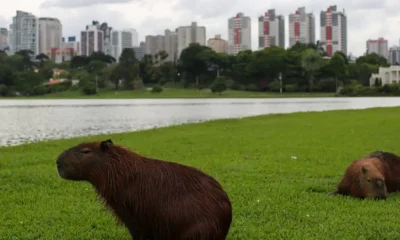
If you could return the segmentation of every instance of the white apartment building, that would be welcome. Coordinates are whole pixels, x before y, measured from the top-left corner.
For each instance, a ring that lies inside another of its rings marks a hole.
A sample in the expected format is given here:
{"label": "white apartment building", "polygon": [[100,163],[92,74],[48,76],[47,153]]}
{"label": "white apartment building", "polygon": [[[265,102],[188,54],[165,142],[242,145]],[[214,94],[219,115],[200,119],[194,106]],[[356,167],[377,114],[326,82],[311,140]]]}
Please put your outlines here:
{"label": "white apartment building", "polygon": [[20,11],[18,10],[13,18],[12,23],[10,26],[11,31],[10,40],[11,49],[11,53],[15,53],[21,50],[30,50],[34,53],[32,57],[38,56],[39,52],[39,27],[38,18],[32,14],[27,12]]}
{"label": "white apartment building", "polygon": [[232,55],[236,55],[241,51],[247,50],[251,50],[251,18],[247,16],[244,16],[244,13],[240,12],[234,17],[228,18],[228,53]]}
{"label": "white apartment building", "polygon": [[166,31],[165,29],[164,42],[164,49],[168,55],[167,59],[164,61],[175,61],[177,60],[178,44],[178,37],[176,32],[173,32],[167,29]]}
{"label": "white apartment building", "polygon": [[132,44],[132,40],[133,36],[131,31],[127,31],[123,30],[123,31],[112,30],[111,33],[111,55],[115,58],[117,62],[119,62],[119,58],[121,55],[124,49],[129,48],[133,48]]}
{"label": "white apartment building", "polygon": [[130,32],[132,35],[132,46],[134,47],[138,47],[139,45],[139,35],[136,29],[130,28],[122,30],[125,32]]}
{"label": "white apartment building", "polygon": [[391,65],[400,65],[400,47],[398,46],[394,46],[389,49],[389,55],[388,60]]}
{"label": "white apartment building", "polygon": [[5,50],[9,47],[8,40],[8,30],[5,28],[0,28],[0,50]]}
{"label": "white apartment building", "polygon": [[46,54],[53,48],[62,48],[62,25],[60,21],[58,19],[54,18],[39,18],[39,53],[43,53]]}
{"label": "white apartment building", "polygon": [[273,46],[277,46],[285,48],[285,21],[283,15],[276,15],[275,9],[270,9],[264,13],[264,16],[260,16],[258,20],[259,32],[258,30],[259,36],[258,49],[262,49]]}
{"label": "white apartment building", "polygon": [[395,83],[400,84],[400,66],[396,65],[393,65],[389,67],[379,67],[379,72],[376,74],[371,74],[370,81],[370,86],[372,86],[374,85],[376,80],[380,80],[382,85]]}
{"label": "white apartment building", "polygon": [[176,29],[177,37],[177,58],[179,58],[182,51],[186,48],[192,43],[197,43],[204,46],[206,45],[206,28],[203,26],[198,26],[196,22],[191,22],[193,23],[189,26],[183,26]]}
{"label": "white apartment building", "polygon": [[88,25],[84,31],[81,31],[81,55],[85,56],[89,56],[94,52],[103,52],[104,46],[104,33],[102,30],[98,29],[98,25]]}
{"label": "white apartment building", "polygon": [[381,56],[387,58],[389,57],[388,42],[389,41],[383,38],[379,38],[375,40],[368,39],[366,44],[367,52],[367,54],[376,53],[376,54]]}
{"label": "white apartment building", "polygon": [[344,9],[342,13],[337,11],[337,7],[338,6],[334,5],[329,7],[326,11],[321,11],[320,16],[320,42],[322,46],[327,53],[328,56],[332,56],[336,51],[340,51],[347,55],[347,46],[348,42],[347,31],[347,18]]}
{"label": "white apartment building", "polygon": [[289,14],[289,47],[291,47],[298,42],[306,44],[311,43],[315,44],[316,40],[315,23],[315,18],[313,13],[306,13],[305,7],[299,7],[294,14]]}

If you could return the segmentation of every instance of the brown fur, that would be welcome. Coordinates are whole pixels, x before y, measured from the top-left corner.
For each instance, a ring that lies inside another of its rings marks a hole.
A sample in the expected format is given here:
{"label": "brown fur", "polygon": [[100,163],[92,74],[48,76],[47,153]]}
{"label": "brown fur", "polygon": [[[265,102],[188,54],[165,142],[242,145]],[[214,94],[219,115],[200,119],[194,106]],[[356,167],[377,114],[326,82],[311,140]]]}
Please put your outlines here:
{"label": "brown fur", "polygon": [[363,158],[356,160],[349,166],[347,168],[343,177],[337,186],[336,190],[331,194],[335,195],[338,194],[351,196],[359,198],[363,198],[386,199],[387,193],[399,191],[400,189],[400,157],[390,152],[384,152],[376,151],[378,152],[373,152]]}
{"label": "brown fur", "polygon": [[232,214],[231,203],[227,195],[216,180],[202,172],[194,168],[176,163],[154,159],[142,156],[123,147],[114,145],[111,140],[99,142],[82,143],[61,153],[57,160],[57,166],[60,177],[70,180],[91,182],[97,193],[114,213],[118,220],[126,226],[134,239],[169,240],[221,240],[226,239],[232,220]]}

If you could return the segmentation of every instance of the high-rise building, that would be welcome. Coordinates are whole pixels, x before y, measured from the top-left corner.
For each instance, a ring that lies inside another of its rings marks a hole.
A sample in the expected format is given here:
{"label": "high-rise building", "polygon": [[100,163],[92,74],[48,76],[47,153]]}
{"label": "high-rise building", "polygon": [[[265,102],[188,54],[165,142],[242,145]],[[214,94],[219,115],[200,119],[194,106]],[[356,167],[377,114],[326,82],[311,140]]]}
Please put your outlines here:
{"label": "high-rise building", "polygon": [[104,54],[108,55],[112,55],[111,48],[112,50],[111,41],[111,37],[112,27],[108,26],[108,23],[105,23],[105,22],[99,25],[99,23],[98,21],[94,21],[94,24],[92,24],[97,26],[99,30],[103,32],[103,50]]}
{"label": "high-rise building", "polygon": [[191,22],[193,23],[189,26],[182,26],[176,29],[177,37],[177,58],[179,58],[182,51],[186,48],[192,43],[197,43],[203,46],[207,45],[206,44],[206,28],[203,26],[198,26],[196,22]]}
{"label": "high-rise building", "polygon": [[388,45],[388,40],[387,40],[383,38],[379,38],[376,40],[370,40],[372,39],[367,40],[366,46],[367,48],[367,54],[376,53],[376,54],[386,58],[388,58],[389,54]]}
{"label": "high-rise building", "polygon": [[273,46],[277,46],[285,48],[285,21],[283,15],[276,15],[275,9],[270,9],[264,13],[264,16],[260,16],[258,20],[259,24],[259,49],[267,48]]}
{"label": "high-rise building", "polygon": [[208,41],[207,45],[216,52],[219,53],[228,53],[228,41],[221,38],[221,34],[216,34],[214,38],[210,38]]}
{"label": "high-rise building", "polygon": [[139,46],[133,47],[133,51],[134,49],[136,59],[141,60],[144,56],[145,43],[144,42],[140,42],[140,45]]}
{"label": "high-rise building", "polygon": [[168,29],[166,30],[165,31],[165,36],[164,40],[165,40],[164,44],[165,50],[168,55],[168,56],[165,61],[176,61],[177,59],[178,44],[178,40],[177,33],[175,32],[173,32]]}
{"label": "high-rise building", "polygon": [[135,47],[139,46],[139,39],[138,41],[139,36],[137,30],[132,28],[129,28],[124,30],[126,32],[131,32],[132,36],[132,46]]}
{"label": "high-rise building", "polygon": [[400,65],[400,47],[398,46],[394,46],[389,49],[389,55],[388,60],[391,65]]}
{"label": "high-rise building", "polygon": [[293,14],[289,14],[289,47],[291,47],[298,42],[306,44],[311,43],[315,43],[315,34],[316,36],[315,27],[315,18],[313,13],[306,13],[305,7],[301,7]]}
{"label": "high-rise building", "polygon": [[74,36],[69,36],[67,39],[67,41],[63,41],[63,43],[62,48],[67,49],[71,48],[74,49],[75,55],[80,55],[81,51],[80,50],[80,42],[76,40],[76,37]]}
{"label": "high-rise building", "polygon": [[97,25],[87,25],[85,30],[81,32],[81,55],[85,56],[89,56],[94,52],[103,52],[104,46],[104,33],[103,31],[99,29]]}
{"label": "high-rise building", "polygon": [[39,54],[39,29],[38,25],[39,25],[37,17],[30,13],[17,10],[16,14],[13,18],[12,24],[10,25],[11,33],[10,44],[12,48],[10,53],[15,53],[22,50],[29,50],[33,52],[32,59]]}
{"label": "high-rise building", "polygon": [[39,18],[39,53],[47,54],[51,49],[56,48],[62,48],[62,27],[61,23],[58,19],[54,18]]}
{"label": "high-rise building", "polygon": [[329,7],[326,11],[321,11],[320,16],[320,43],[321,45],[327,53],[328,56],[332,56],[336,51],[340,51],[347,55],[347,18],[344,9],[342,13],[337,11],[337,7],[338,6],[334,5]]}
{"label": "high-rise building", "polygon": [[238,54],[241,51],[247,50],[251,50],[251,17],[245,16],[242,12],[238,12],[236,16],[228,19],[228,53],[234,55]]}
{"label": "high-rise building", "polygon": [[144,53],[148,55],[152,55],[153,56],[157,54],[161,51],[165,50],[164,44],[165,40],[165,37],[161,35],[151,36],[153,35],[149,35],[145,37],[145,46]]}
{"label": "high-rise building", "polygon": [[8,30],[5,28],[0,28],[0,50],[4,50],[8,49],[9,46],[8,41]]}
{"label": "high-rise building", "polygon": [[132,43],[132,32],[123,30],[123,31],[112,30],[111,33],[111,53],[110,55],[114,57],[116,60],[118,62],[121,55],[124,49],[129,48],[133,48]]}

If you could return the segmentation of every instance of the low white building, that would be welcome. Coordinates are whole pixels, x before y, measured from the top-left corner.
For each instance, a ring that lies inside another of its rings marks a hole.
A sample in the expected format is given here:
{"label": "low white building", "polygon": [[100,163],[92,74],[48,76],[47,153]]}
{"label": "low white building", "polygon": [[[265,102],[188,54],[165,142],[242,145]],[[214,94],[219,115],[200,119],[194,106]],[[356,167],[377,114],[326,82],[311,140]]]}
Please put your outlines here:
{"label": "low white building", "polygon": [[381,81],[382,86],[386,84],[390,84],[395,83],[400,84],[400,66],[396,65],[393,65],[389,67],[381,67],[379,68],[379,72],[376,74],[372,74],[370,78],[370,86],[372,86],[376,83],[375,82],[377,79]]}

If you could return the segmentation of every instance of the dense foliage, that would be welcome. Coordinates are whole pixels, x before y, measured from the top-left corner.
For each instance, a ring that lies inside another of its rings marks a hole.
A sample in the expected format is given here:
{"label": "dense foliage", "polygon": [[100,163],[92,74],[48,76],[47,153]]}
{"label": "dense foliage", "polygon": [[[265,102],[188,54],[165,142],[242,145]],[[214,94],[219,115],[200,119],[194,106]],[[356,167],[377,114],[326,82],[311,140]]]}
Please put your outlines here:
{"label": "dense foliage", "polygon": [[[70,62],[56,64],[43,54],[33,57],[30,51],[21,51],[11,57],[0,52],[0,95],[4,96],[17,94],[28,95],[37,95],[71,89],[80,89],[85,94],[96,94],[99,88],[111,88],[127,90],[141,89],[147,86],[157,86],[153,92],[161,92],[164,86],[178,83],[187,88],[209,88],[214,92],[221,93],[228,88],[236,90],[283,92],[335,92],[341,87],[340,95],[358,95],[376,93],[378,88],[369,88],[369,80],[371,73],[377,73],[380,66],[387,66],[387,60],[375,54],[363,56],[352,62],[341,52],[336,52],[331,58],[327,58],[319,44],[303,44],[299,43],[286,50],[279,47],[271,47],[256,51],[245,50],[241,52],[236,56],[214,52],[211,48],[195,43],[183,50],[178,61],[167,61],[168,55],[164,50],[154,55],[145,55],[140,61],[136,57],[133,49],[124,49],[118,61],[112,57],[98,51],[89,56],[74,56]],[[77,85],[63,83],[63,87],[43,86],[49,79],[58,77],[70,80],[80,80]],[[53,76],[53,68],[65,70],[60,76]],[[357,91],[363,86],[366,90],[361,92]]]}

